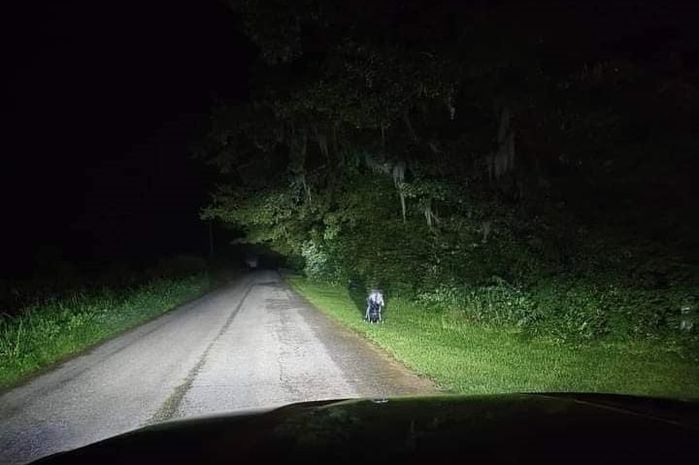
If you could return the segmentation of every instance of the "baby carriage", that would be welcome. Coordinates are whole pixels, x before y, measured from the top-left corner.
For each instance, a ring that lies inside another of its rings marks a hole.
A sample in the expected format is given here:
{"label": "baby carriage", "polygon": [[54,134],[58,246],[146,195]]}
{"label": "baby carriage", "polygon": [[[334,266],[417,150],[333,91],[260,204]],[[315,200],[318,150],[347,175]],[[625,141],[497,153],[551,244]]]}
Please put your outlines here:
{"label": "baby carriage", "polygon": [[367,307],[365,315],[365,320],[371,323],[375,323],[382,322],[382,310],[384,306],[384,302],[383,293],[379,290],[373,289],[367,299]]}

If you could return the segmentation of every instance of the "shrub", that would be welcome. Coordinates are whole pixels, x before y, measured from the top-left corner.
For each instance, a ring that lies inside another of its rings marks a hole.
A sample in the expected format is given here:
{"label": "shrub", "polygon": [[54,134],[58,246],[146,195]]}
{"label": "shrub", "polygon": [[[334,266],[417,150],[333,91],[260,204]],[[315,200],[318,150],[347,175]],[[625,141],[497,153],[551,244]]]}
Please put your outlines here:
{"label": "shrub", "polygon": [[430,311],[447,310],[461,317],[477,323],[502,326],[516,326],[530,334],[562,342],[571,341],[584,342],[606,337],[623,338],[648,338],[667,337],[691,343],[697,339],[697,332],[691,324],[695,319],[689,289],[678,290],[652,291],[612,284],[602,285],[584,280],[562,277],[548,280],[529,288],[513,286],[494,276],[488,285],[470,287],[466,286],[444,285],[435,289],[422,291],[417,294],[418,301]]}
{"label": "shrub", "polygon": [[494,283],[488,286],[472,287],[443,286],[433,291],[422,292],[417,296],[420,302],[432,308],[445,308],[457,312],[472,321],[489,324],[527,326],[531,325],[541,319],[535,303],[527,292],[496,279]]}
{"label": "shrub", "polygon": [[302,244],[302,256],[305,261],[304,270],[307,276],[317,280],[328,282],[336,282],[338,279],[338,267],[331,258],[325,248],[321,245],[319,241],[313,240],[308,240]]}
{"label": "shrub", "polygon": [[202,274],[182,278],[154,280],[134,287],[115,290],[104,288],[76,292],[64,297],[48,299],[25,308],[16,316],[0,316],[0,387],[10,384],[40,368],[101,341],[105,338],[132,327],[160,314],[187,299],[200,295],[208,286],[208,281]]}

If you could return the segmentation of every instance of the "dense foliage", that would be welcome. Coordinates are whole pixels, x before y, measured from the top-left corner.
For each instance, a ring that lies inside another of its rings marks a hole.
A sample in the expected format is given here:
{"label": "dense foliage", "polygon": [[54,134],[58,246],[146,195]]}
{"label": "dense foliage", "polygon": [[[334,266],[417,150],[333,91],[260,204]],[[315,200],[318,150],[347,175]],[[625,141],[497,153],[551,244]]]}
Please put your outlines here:
{"label": "dense foliage", "polygon": [[250,101],[241,105],[222,104],[213,112],[211,130],[200,154],[221,170],[221,185],[203,215],[237,227],[249,242],[268,245],[317,279],[384,287],[388,293],[420,299],[428,309],[455,309],[469,319],[491,324],[519,325],[545,337],[591,339],[610,334],[625,337],[654,337],[685,332],[691,340],[699,290],[696,260],[696,165],[699,82],[691,22],[681,23],[682,15],[664,16],[651,5],[610,2],[538,2],[536,10],[524,2],[466,2],[402,0],[348,2],[232,0],[242,26],[258,50]]}
{"label": "dense foliage", "polygon": [[21,312],[13,316],[6,314],[0,315],[0,389],[10,386],[51,365],[151,319],[190,299],[197,297],[209,289],[209,277],[200,271],[182,275],[183,266],[191,266],[178,259],[159,267],[148,281],[121,287],[85,287],[81,289],[65,290],[60,296],[55,295],[50,298],[36,299],[31,303],[21,308]]}
{"label": "dense foliage", "polygon": [[440,388],[450,392],[473,394],[491,394],[499,392],[598,392],[690,398],[699,397],[699,365],[695,360],[678,357],[675,351],[652,340],[621,340],[587,344],[560,344],[539,338],[533,339],[521,328],[507,328],[476,325],[464,319],[460,311],[435,313],[425,311],[420,303],[399,297],[392,299],[386,325],[370,325],[357,318],[359,312],[351,292],[342,287],[295,276],[287,279],[293,287],[327,315],[370,340],[417,373],[433,380]]}

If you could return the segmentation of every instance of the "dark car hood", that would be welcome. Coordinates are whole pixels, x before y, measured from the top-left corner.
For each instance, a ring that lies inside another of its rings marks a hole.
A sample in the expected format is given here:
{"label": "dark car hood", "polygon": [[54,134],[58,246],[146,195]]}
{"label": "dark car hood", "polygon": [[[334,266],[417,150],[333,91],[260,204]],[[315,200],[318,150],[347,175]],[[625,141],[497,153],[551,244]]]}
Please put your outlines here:
{"label": "dark car hood", "polygon": [[398,461],[412,463],[466,462],[509,463],[696,463],[695,450],[699,440],[699,405],[695,402],[616,395],[584,394],[509,394],[485,396],[445,396],[350,400],[300,403],[265,412],[237,414],[165,423],[135,431],[72,451],[54,455],[36,462],[41,464],[94,463],[104,464],[265,463]]}

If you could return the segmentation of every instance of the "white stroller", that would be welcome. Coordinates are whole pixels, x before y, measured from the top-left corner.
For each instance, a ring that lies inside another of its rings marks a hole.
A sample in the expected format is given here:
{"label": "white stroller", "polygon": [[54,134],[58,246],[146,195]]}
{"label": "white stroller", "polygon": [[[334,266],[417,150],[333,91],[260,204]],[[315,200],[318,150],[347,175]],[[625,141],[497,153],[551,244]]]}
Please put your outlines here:
{"label": "white stroller", "polygon": [[384,299],[382,291],[376,289],[372,289],[367,299],[367,307],[365,315],[365,320],[371,323],[375,323],[382,322],[382,312],[384,305]]}

